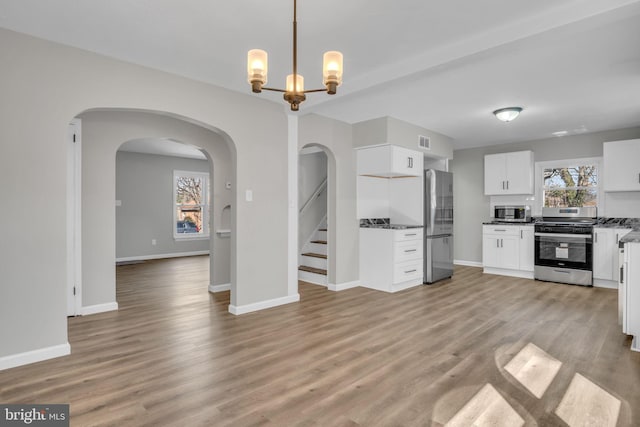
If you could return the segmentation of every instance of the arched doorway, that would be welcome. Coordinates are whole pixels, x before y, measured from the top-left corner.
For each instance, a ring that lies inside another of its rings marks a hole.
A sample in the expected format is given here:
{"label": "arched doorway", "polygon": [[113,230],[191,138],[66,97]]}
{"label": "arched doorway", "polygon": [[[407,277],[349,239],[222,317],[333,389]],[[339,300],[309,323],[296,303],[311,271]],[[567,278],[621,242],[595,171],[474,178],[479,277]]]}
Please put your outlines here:
{"label": "arched doorway", "polygon": [[[82,311],[78,314],[87,314],[117,309],[115,293],[116,230],[115,225],[117,204],[116,185],[116,154],[121,144],[125,141],[148,138],[169,139],[176,141],[186,141],[201,148],[206,157],[212,176],[209,194],[217,193],[214,199],[226,193],[227,197],[217,202],[216,206],[220,211],[211,212],[209,251],[218,256],[211,256],[209,290],[234,290],[231,266],[235,258],[231,242],[235,225],[231,203],[236,193],[232,185],[235,175],[235,148],[229,137],[221,131],[185,118],[165,113],[131,110],[109,110],[88,110],[78,116],[82,122],[83,135],[82,150],[82,257],[81,264],[88,268],[82,268]],[[227,154],[218,162],[227,169],[217,174],[219,168],[213,169],[213,163],[223,150]],[[216,231],[224,215],[226,219],[225,232],[218,235]],[[146,245],[153,246],[152,237],[144,240]],[[166,228],[173,230],[172,218]],[[224,188],[224,192],[216,191],[217,186]]]}
{"label": "arched doorway", "polygon": [[304,145],[299,151],[298,162],[298,215],[299,280],[331,288],[332,284],[336,284],[335,275],[335,177],[335,159],[330,149],[325,146],[313,143]]}

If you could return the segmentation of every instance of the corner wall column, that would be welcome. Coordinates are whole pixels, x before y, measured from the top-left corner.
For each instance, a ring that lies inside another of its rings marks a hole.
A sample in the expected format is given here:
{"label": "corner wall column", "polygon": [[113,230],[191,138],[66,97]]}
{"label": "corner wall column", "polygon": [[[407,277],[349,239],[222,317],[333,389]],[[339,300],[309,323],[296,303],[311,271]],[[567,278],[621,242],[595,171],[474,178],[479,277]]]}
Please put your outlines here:
{"label": "corner wall column", "polygon": [[288,114],[288,158],[287,162],[288,166],[288,296],[298,295],[298,220],[299,222],[298,206],[298,119],[297,115],[292,114]]}

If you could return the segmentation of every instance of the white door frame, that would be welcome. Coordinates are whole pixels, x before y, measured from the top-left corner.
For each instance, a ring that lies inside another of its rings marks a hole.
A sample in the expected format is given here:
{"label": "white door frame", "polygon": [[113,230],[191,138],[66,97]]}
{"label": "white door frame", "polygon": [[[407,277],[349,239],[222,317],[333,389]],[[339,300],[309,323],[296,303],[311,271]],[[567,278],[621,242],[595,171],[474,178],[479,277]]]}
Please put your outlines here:
{"label": "white door frame", "polygon": [[67,316],[81,315],[82,301],[81,295],[82,289],[81,214],[81,120],[75,117],[69,124],[67,138],[67,284],[66,288]]}

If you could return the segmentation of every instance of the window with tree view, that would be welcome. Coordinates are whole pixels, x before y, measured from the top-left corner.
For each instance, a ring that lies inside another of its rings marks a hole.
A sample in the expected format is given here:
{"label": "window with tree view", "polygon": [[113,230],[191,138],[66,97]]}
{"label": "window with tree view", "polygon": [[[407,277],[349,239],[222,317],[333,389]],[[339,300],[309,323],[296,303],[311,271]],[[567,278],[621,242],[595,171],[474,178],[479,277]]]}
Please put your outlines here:
{"label": "window with tree view", "polygon": [[208,225],[209,209],[209,175],[205,173],[174,171],[174,199],[175,203],[174,216],[174,236],[177,238],[191,238],[209,235]]}
{"label": "window with tree view", "polygon": [[590,164],[566,167],[551,167],[543,169],[544,184],[543,192],[544,207],[571,207],[594,206],[598,206],[598,165]]}

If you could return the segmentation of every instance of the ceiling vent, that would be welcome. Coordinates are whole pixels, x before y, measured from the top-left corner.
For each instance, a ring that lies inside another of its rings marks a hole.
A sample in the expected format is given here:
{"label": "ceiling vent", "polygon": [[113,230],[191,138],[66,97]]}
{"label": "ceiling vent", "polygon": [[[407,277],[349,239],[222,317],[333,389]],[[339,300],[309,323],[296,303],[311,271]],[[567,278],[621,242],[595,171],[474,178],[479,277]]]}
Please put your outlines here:
{"label": "ceiling vent", "polygon": [[424,149],[429,150],[431,149],[430,142],[430,137],[419,135],[419,147]]}

